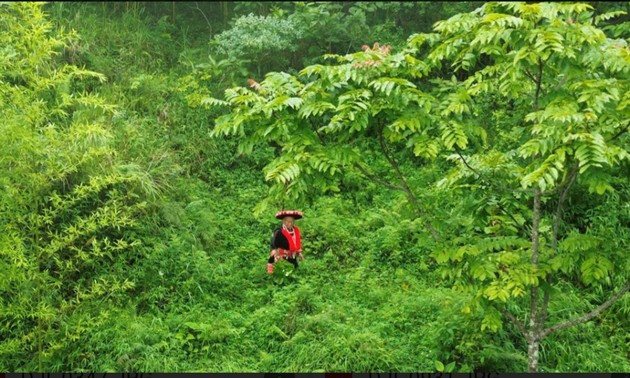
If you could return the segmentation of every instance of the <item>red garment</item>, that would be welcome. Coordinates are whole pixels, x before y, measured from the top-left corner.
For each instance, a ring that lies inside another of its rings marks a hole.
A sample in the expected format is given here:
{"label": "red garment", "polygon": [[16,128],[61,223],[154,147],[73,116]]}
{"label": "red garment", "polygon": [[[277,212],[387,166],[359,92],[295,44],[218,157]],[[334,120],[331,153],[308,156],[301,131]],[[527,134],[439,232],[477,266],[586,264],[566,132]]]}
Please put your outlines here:
{"label": "red garment", "polygon": [[284,259],[294,258],[297,252],[293,251],[285,250],[287,249],[278,248],[275,254],[276,255],[274,255],[272,250],[271,256],[272,255],[275,256],[274,261],[276,261]]}
{"label": "red garment", "polygon": [[[274,231],[271,243],[271,250],[269,263],[274,263],[280,260],[287,259],[295,259],[296,256],[301,254],[301,237],[299,228],[294,226],[293,229],[293,235],[283,226]],[[282,238],[278,238],[280,232],[282,234]]]}
{"label": "red garment", "polygon": [[294,232],[294,237],[292,237],[288,230],[284,227],[282,228],[282,232],[284,236],[285,236],[289,243],[289,250],[292,251],[297,251],[301,250],[301,242],[300,231],[298,227],[294,226],[293,228]]}

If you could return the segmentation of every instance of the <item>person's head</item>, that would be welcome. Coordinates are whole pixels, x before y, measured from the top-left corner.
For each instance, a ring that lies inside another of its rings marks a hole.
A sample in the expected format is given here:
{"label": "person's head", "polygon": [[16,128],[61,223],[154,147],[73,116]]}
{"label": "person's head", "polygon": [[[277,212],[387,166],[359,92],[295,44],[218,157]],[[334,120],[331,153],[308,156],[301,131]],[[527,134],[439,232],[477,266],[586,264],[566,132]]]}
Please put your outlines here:
{"label": "person's head", "polygon": [[294,210],[284,210],[277,212],[275,218],[282,220],[282,224],[286,227],[290,229],[292,229],[294,224],[296,220],[301,219],[302,219],[303,215],[302,212],[301,212]]}
{"label": "person's head", "polygon": [[287,216],[282,219],[282,221],[283,225],[288,228],[291,229],[292,229],[295,222],[295,220],[294,218],[290,216]]}

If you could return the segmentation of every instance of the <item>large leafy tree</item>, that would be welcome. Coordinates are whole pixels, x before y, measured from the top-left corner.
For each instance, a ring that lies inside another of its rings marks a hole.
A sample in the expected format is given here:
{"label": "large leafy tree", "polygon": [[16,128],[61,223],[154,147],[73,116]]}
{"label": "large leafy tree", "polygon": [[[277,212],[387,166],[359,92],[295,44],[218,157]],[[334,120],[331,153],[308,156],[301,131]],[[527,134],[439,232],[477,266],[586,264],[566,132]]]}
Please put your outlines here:
{"label": "large leafy tree", "polygon": [[[627,40],[608,38],[597,24],[621,13],[595,15],[587,4],[562,4],[488,3],[476,10],[435,24],[434,33],[413,35],[400,52],[377,44],[346,56],[328,55],[336,64],[307,66],[297,76],[271,72],[260,84],[250,79],[250,88],[237,87],[227,90],[225,100],[208,98],[203,103],[230,108],[228,113],[216,119],[213,135],[238,135],[240,152],[246,153],[261,145],[273,145],[278,153],[265,169],[266,178],[273,182],[269,198],[291,198],[303,202],[316,192],[336,190],[343,175],[353,171],[378,184],[401,192],[431,238],[425,240],[455,289],[468,293],[470,300],[461,306],[464,312],[481,315],[481,330],[498,330],[507,318],[528,343],[528,371],[538,371],[540,341],[552,333],[595,318],[630,290],[627,228],[630,217],[627,206],[630,183],[627,178],[630,117],[630,58]],[[567,283],[585,292],[597,287],[611,293],[584,315],[567,320],[549,311],[554,298]],[[417,173],[444,166],[446,160],[452,166],[440,181],[415,180]],[[438,208],[429,203],[429,194],[449,199],[452,206]]]}
{"label": "large leafy tree", "polygon": [[[456,16],[435,26],[441,39],[427,57],[435,66],[448,62],[456,71],[463,71],[465,78],[454,85],[449,94],[461,93],[466,107],[459,116],[462,122],[472,124],[479,122],[478,112],[489,107],[484,102],[493,103],[497,116],[513,120],[486,130],[493,133],[483,150],[456,148],[452,158],[460,167],[444,180],[450,188],[465,187],[470,191],[461,195],[478,201],[471,209],[475,216],[469,226],[461,228],[453,246],[435,254],[438,261],[456,263],[465,273],[447,272],[460,288],[474,292],[474,306],[484,305],[497,310],[488,312],[482,327],[499,328],[501,312],[511,320],[527,340],[530,372],[538,369],[539,342],[551,333],[594,318],[628,291],[627,222],[627,212],[621,207],[614,218],[602,220],[602,210],[626,202],[628,183],[623,177],[628,161],[627,135],[630,114],[629,89],[630,58],[626,40],[610,40],[596,24],[615,14],[595,16],[585,4],[555,4],[489,3],[476,12]],[[605,285],[610,290],[618,287],[608,299],[583,316],[549,324],[548,308],[552,295],[558,295],[557,283],[577,277],[587,286]],[[587,200],[590,212],[573,211],[573,219],[562,218],[568,205]],[[585,195],[584,190],[573,196],[576,186],[583,187],[593,194],[618,193],[602,201]],[[509,304],[522,302],[523,297],[530,307],[525,314],[512,314]],[[580,217],[590,218],[587,227]],[[481,220],[487,227],[478,229]]]}

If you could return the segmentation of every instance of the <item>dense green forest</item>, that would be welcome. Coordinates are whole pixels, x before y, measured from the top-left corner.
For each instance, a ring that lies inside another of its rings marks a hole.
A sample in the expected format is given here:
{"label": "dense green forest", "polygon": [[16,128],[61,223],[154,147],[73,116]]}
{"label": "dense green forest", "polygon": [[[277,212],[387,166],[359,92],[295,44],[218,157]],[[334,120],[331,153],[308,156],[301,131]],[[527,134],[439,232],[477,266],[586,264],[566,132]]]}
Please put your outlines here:
{"label": "dense green forest", "polygon": [[[630,22],[628,2],[555,3],[409,2],[1,2],[0,17],[0,371],[287,372],[366,371],[630,372]],[[280,224],[273,216],[280,209],[300,209],[305,259],[297,270],[281,260],[271,276],[266,270],[271,231]]]}

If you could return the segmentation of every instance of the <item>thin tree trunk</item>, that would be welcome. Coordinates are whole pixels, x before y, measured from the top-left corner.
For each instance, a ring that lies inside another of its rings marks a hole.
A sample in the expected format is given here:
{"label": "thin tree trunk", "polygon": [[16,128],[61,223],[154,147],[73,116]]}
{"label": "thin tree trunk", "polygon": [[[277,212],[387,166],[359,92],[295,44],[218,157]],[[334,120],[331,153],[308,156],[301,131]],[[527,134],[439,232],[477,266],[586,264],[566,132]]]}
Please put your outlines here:
{"label": "thin tree trunk", "polygon": [[[538,302],[539,284],[531,286],[530,295],[530,311],[527,337],[528,347],[528,372],[533,373],[538,371],[539,351],[542,330],[543,327],[539,324],[542,317],[539,314]],[[538,267],[539,255],[539,245],[540,239],[539,234],[539,230],[541,214],[541,201],[542,193],[540,187],[535,187],[534,194],[533,213],[531,239],[532,243],[532,250],[531,263],[535,271]],[[535,79],[536,85],[536,89],[533,107],[535,112],[538,110],[541,91],[544,66],[542,59],[538,58],[538,72]],[[548,301],[548,295],[545,295],[544,301]]]}
{"label": "thin tree trunk", "polygon": [[[538,285],[534,285],[531,289],[530,317],[529,321],[528,340],[528,372],[537,372],[539,356],[539,346],[541,330],[540,330],[538,314]],[[541,215],[540,212],[542,194],[540,188],[535,188],[532,227],[532,253],[531,262],[536,270],[539,258],[539,228]]]}

